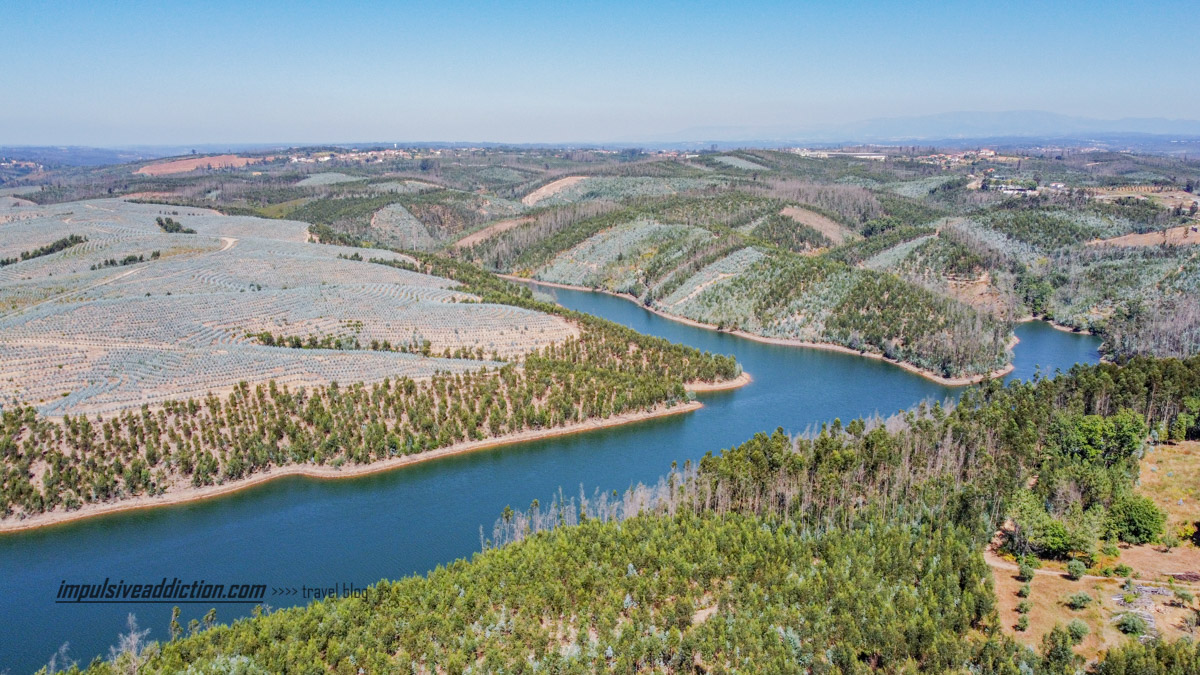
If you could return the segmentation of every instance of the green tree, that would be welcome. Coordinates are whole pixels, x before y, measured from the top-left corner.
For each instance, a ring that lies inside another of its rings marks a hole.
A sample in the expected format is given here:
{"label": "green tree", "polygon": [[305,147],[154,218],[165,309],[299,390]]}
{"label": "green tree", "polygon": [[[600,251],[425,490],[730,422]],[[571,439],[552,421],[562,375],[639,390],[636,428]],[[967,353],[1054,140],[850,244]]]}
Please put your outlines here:
{"label": "green tree", "polygon": [[1110,509],[1108,526],[1111,532],[1123,541],[1134,544],[1142,544],[1155,541],[1161,534],[1166,521],[1166,515],[1146,496],[1127,494],[1117,500]]}

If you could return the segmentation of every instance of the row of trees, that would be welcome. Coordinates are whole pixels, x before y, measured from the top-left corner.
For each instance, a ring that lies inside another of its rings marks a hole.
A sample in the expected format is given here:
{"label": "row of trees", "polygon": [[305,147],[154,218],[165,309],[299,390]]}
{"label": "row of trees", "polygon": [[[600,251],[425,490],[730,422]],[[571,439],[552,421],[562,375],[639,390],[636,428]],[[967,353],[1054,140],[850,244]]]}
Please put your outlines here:
{"label": "row of trees", "polygon": [[51,243],[32,250],[24,251],[17,257],[6,258],[0,259],[0,267],[7,266],[19,262],[43,256],[52,254],[83,243],[87,241],[86,237],[76,234],[72,234],[67,237],[62,238]]}

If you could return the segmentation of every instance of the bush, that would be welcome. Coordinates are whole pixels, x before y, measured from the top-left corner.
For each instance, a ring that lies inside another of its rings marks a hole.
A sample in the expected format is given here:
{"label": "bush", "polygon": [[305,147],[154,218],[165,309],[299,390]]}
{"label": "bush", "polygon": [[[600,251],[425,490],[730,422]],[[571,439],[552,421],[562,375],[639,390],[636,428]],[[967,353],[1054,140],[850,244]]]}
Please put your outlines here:
{"label": "bush", "polygon": [[1185,589],[1179,588],[1174,590],[1175,598],[1179,605],[1185,607],[1190,606],[1195,599],[1193,593]]}
{"label": "bush", "polygon": [[1090,630],[1087,624],[1077,619],[1074,619],[1067,624],[1067,630],[1074,644],[1079,644],[1089,634]]}
{"label": "bush", "polygon": [[1016,609],[1018,613],[1024,614],[1028,614],[1031,609],[1031,605],[1029,601],[1023,600],[1018,603]]}
{"label": "bush", "polygon": [[1015,630],[1022,632],[1026,631],[1028,628],[1030,623],[1028,615],[1022,614],[1019,618],[1015,626]]}
{"label": "bush", "polygon": [[1122,563],[1118,565],[1114,568],[1113,572],[1116,576],[1127,577],[1131,577],[1134,571],[1127,565]]}
{"label": "bush", "polygon": [[1080,592],[1069,596],[1066,603],[1069,608],[1073,610],[1081,610],[1087,608],[1093,601],[1093,597],[1089,594],[1085,592]]}
{"label": "bush", "polygon": [[1113,503],[1109,513],[1109,530],[1123,541],[1134,544],[1143,544],[1157,540],[1162,532],[1167,517],[1149,498],[1138,495],[1126,495]]}
{"label": "bush", "polygon": [[1079,580],[1086,573],[1087,569],[1086,565],[1082,562],[1078,560],[1071,560],[1067,565],[1067,576],[1072,580]]}
{"label": "bush", "polygon": [[1025,598],[1029,597],[1031,591],[1031,587],[1029,583],[1025,583],[1018,589],[1017,594],[1018,597]]}
{"label": "bush", "polygon": [[1019,565],[1018,574],[1018,579],[1025,582],[1031,581],[1035,574],[1034,568],[1027,563],[1023,562]]}
{"label": "bush", "polygon": [[1139,636],[1145,633],[1147,626],[1146,621],[1140,616],[1132,612],[1126,612],[1120,616],[1116,623],[1117,628],[1123,633],[1128,635]]}

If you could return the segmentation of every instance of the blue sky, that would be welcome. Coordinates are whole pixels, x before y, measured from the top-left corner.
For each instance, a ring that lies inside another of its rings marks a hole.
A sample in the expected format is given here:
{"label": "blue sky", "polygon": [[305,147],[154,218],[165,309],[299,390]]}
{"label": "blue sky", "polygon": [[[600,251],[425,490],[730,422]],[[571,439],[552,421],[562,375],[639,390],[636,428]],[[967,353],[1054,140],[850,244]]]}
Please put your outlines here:
{"label": "blue sky", "polygon": [[260,1],[39,3],[1,0],[0,17],[5,46],[0,57],[0,144],[138,144],[427,140],[537,142],[645,140],[707,131],[769,135],[855,120],[967,110],[1042,110],[1100,118],[1137,117],[1200,118],[1200,90],[1194,85],[1197,57],[1187,29],[1195,14],[1191,3],[1067,2],[705,2],[472,2],[316,3]]}

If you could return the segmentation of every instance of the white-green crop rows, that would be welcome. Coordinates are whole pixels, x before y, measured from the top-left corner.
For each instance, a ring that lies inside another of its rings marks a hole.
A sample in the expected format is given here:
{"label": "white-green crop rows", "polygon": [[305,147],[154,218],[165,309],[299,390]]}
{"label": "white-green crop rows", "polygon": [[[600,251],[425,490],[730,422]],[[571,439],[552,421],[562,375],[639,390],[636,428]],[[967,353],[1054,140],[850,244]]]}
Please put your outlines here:
{"label": "white-green crop rows", "polygon": [[753,162],[737,156],[721,155],[713,158],[714,160],[734,168],[752,171],[766,171],[767,167]]}
{"label": "white-green crop rows", "polygon": [[586,240],[577,246],[560,254],[548,265],[537,273],[537,279],[558,283],[603,287],[616,292],[629,292],[637,282],[636,271],[643,258],[652,256],[671,245],[680,250],[686,247],[679,245],[710,237],[708,231],[683,225],[663,224],[647,221],[637,221],[618,226],[602,232]]}
{"label": "white-green crop rows", "polygon": [[[304,223],[222,215],[199,209],[99,200],[42,207],[22,206],[0,209],[0,217],[19,210],[21,218],[0,223],[0,257],[12,257],[76,233],[88,239],[84,244],[0,268],[0,403],[29,402],[48,414],[101,413],[226,390],[238,383],[274,380],[296,386],[378,381],[388,377],[427,377],[437,371],[461,371],[499,364],[488,361],[435,358],[449,348],[452,354],[462,348],[510,359],[578,334],[576,328],[560,318],[506,305],[484,304],[446,279],[350,258],[352,254],[414,263],[400,253],[307,243]],[[434,356],[365,350],[345,351],[267,347],[247,335],[266,331],[276,336],[352,337],[365,347],[385,340],[396,346],[429,343]],[[197,234],[166,234],[153,222],[157,215],[169,215]],[[120,260],[140,255],[145,261],[104,267],[104,260]]]}
{"label": "white-green crop rows", "polygon": [[335,172],[325,172],[312,174],[295,184],[301,187],[309,187],[322,186],[350,182],[364,181],[367,178],[352,176]]}
{"label": "white-green crop rows", "polygon": [[597,176],[585,178],[537,202],[537,206],[546,206],[592,200],[618,200],[639,197],[660,196],[674,194],[690,190],[698,190],[720,183],[720,180],[703,178],[618,177]]}
{"label": "white-green crop rows", "polygon": [[424,223],[415,217],[402,204],[391,204],[377,211],[372,218],[371,227],[373,238],[388,245],[409,250],[429,250],[437,245],[437,241],[429,232]]}

